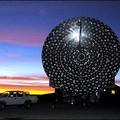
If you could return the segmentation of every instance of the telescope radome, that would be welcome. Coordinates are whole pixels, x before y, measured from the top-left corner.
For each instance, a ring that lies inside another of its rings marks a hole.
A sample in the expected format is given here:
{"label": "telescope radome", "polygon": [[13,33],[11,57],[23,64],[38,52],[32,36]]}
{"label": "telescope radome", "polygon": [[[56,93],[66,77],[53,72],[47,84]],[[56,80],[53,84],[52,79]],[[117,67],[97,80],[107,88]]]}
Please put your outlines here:
{"label": "telescope radome", "polygon": [[64,91],[65,93],[70,92],[75,95],[87,94],[91,94],[96,91],[102,90],[105,86],[112,84],[114,84],[115,75],[116,75],[120,66],[120,43],[116,35],[109,26],[108,26],[102,22],[96,19],[87,17],[78,17],[76,18],[72,18],[64,21],[58,25],[49,33],[43,46],[42,55],[42,61],[44,69],[50,81],[50,86],[55,87],[53,88],[58,87]]}

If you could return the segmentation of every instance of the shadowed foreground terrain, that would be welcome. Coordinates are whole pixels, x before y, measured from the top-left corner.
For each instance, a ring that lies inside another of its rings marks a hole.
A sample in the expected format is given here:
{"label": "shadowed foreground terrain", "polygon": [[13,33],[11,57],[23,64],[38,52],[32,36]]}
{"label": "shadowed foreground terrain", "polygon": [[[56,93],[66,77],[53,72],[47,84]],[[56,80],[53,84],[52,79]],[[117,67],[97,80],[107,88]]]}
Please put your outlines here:
{"label": "shadowed foreground terrain", "polygon": [[87,107],[80,106],[76,106],[68,104],[58,104],[57,103],[56,108],[53,109],[51,106],[51,103],[37,103],[36,105],[35,103],[31,109],[26,109],[23,107],[19,108],[16,106],[8,106],[3,110],[0,111],[0,119],[6,120],[10,120],[29,119],[48,119],[120,119],[120,107],[116,106],[100,105],[95,105]]}
{"label": "shadowed foreground terrain", "polygon": [[79,104],[77,105],[73,105],[66,103],[56,103],[56,107],[54,108],[52,108],[54,95],[52,94],[50,95],[46,95],[38,96],[39,100],[38,103],[34,104],[31,109],[25,109],[24,107],[12,106],[5,106],[7,107],[3,110],[0,110],[0,120],[31,120],[48,119],[96,119],[120,119],[120,106],[119,101],[117,102],[116,100],[118,99],[114,99],[114,100],[108,97],[107,97],[106,101],[95,104],[87,106],[83,106]]}

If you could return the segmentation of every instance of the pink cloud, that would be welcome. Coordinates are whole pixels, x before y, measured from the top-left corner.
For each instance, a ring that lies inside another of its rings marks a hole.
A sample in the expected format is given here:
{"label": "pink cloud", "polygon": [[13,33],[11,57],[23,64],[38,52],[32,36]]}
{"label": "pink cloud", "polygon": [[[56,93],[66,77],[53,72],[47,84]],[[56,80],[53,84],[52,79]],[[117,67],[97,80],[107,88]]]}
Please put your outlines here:
{"label": "pink cloud", "polygon": [[120,86],[120,81],[118,80],[116,80],[115,83],[116,85]]}
{"label": "pink cloud", "polygon": [[13,85],[22,86],[20,85],[25,86],[49,86],[49,79],[46,77],[7,77],[3,76],[3,78],[1,75],[0,80],[0,85]]}
{"label": "pink cloud", "polygon": [[12,57],[19,57],[21,55],[13,53],[11,54],[7,54],[7,56]]}
{"label": "pink cloud", "polygon": [[27,80],[25,79],[30,80],[40,80],[49,81],[48,77],[45,76],[45,77],[32,76],[30,77],[14,77],[4,76],[0,76],[0,80],[4,79],[11,80],[9,79],[14,80],[18,79],[21,80]]}
{"label": "pink cloud", "polygon": [[46,38],[47,34],[47,33],[29,30],[27,29],[25,30],[24,28],[23,30],[19,29],[20,30],[5,30],[2,32],[0,32],[0,42],[4,42],[17,44],[21,45],[30,46],[39,46],[43,45],[44,42]]}
{"label": "pink cloud", "polygon": [[29,93],[35,95],[33,94],[37,95],[36,94],[38,95],[43,94],[54,93],[55,91],[55,89],[49,86],[49,81],[47,77],[10,77],[0,76],[0,93],[2,93],[8,90],[16,90],[29,91]]}

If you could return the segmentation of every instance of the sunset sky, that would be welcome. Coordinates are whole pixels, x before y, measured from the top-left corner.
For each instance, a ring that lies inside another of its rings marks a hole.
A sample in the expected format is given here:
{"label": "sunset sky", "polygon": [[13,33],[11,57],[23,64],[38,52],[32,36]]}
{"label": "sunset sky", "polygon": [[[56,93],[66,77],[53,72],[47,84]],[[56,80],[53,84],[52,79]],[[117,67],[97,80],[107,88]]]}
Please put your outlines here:
{"label": "sunset sky", "polygon": [[[120,39],[120,1],[108,1],[110,2],[104,1],[89,1],[91,2],[85,1],[29,1],[1,1],[0,4],[0,92],[7,90],[15,89],[24,90],[28,90],[32,94],[44,94],[52,92],[55,90],[49,87],[49,81],[43,69],[41,56],[43,44],[49,32],[57,25],[63,21],[70,18],[84,16],[96,18],[102,21],[106,24],[110,26]],[[118,84],[120,80],[120,70],[115,78]]]}

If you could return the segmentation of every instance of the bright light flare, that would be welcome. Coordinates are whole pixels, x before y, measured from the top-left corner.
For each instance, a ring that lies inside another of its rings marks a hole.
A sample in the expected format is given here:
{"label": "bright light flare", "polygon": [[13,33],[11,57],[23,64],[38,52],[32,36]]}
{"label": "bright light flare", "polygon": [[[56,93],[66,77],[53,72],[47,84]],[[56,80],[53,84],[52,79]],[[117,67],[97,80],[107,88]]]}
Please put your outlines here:
{"label": "bright light flare", "polygon": [[70,28],[69,31],[69,33],[67,37],[68,39],[73,40],[73,38],[76,42],[80,42],[78,41],[82,42],[82,37],[87,37],[86,33],[83,31],[82,30],[80,34],[80,26],[75,25],[75,26]]}
{"label": "bright light flare", "polygon": [[80,36],[80,32],[79,27],[77,28],[70,28],[70,34],[68,35],[70,39],[76,39],[74,40],[79,41]]}
{"label": "bright light flare", "polygon": [[74,30],[71,34],[71,39],[76,39],[74,40],[79,41],[80,33],[79,34],[79,29]]}

